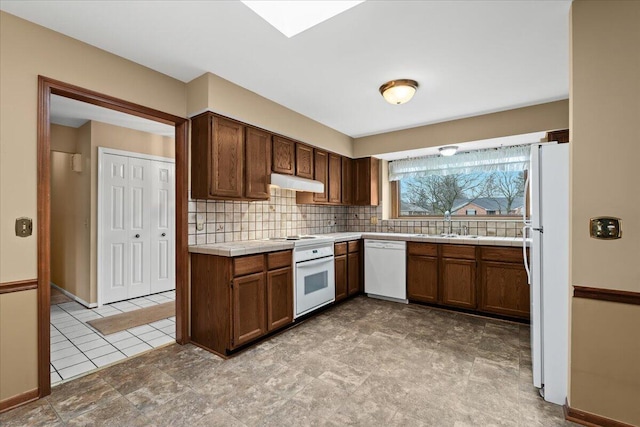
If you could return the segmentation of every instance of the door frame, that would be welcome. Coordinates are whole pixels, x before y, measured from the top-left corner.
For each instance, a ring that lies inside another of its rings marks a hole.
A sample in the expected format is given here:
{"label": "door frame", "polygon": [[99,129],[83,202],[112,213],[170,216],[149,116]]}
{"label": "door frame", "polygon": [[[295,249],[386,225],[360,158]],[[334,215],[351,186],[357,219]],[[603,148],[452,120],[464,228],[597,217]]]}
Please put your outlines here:
{"label": "door frame", "polygon": [[37,167],[37,258],[38,283],[37,288],[38,312],[38,397],[43,398],[51,393],[50,376],[50,275],[51,271],[50,238],[50,207],[51,185],[50,174],[51,166],[50,143],[50,97],[54,94],[170,125],[175,126],[175,177],[176,229],[175,236],[176,258],[176,341],[180,344],[189,343],[188,326],[188,239],[187,228],[188,178],[188,119],[177,116],[39,75],[38,80]]}
{"label": "door frame", "polygon": [[[103,192],[104,179],[102,163],[104,156],[108,154],[131,158],[163,162],[175,165],[175,158],[164,157],[155,155],[133,152],[105,147],[97,147],[98,151],[97,161],[98,165],[97,182],[97,196],[96,205],[97,215],[96,252],[98,260],[96,264],[96,272],[97,276],[96,280],[97,300],[98,307],[102,307],[104,299],[103,290],[100,285],[101,274],[103,273],[100,261],[101,250],[101,246],[104,235],[101,225],[104,220],[102,208],[103,202],[101,196],[101,192]],[[174,189],[174,200],[175,198],[175,187]]]}

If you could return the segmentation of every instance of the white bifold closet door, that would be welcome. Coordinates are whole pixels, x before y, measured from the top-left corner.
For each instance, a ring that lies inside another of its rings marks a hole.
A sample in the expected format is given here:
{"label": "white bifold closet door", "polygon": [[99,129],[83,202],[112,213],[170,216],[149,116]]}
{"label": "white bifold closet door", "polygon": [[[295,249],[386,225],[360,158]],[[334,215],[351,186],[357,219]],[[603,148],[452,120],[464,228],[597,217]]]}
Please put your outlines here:
{"label": "white bifold closet door", "polygon": [[102,295],[101,303],[109,303],[175,289],[175,195],[174,164],[166,161],[147,159],[116,154],[101,153],[100,194],[100,239],[98,288]]}

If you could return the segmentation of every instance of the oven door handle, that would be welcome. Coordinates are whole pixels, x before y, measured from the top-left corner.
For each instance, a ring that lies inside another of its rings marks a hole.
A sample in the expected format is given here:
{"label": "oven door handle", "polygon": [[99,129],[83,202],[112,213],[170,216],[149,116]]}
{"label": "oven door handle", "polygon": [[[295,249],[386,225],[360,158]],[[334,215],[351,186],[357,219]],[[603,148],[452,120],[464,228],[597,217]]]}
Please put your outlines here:
{"label": "oven door handle", "polygon": [[321,258],[317,260],[299,262],[296,265],[297,268],[303,268],[310,267],[325,263],[330,262],[334,259],[333,255],[328,257]]}

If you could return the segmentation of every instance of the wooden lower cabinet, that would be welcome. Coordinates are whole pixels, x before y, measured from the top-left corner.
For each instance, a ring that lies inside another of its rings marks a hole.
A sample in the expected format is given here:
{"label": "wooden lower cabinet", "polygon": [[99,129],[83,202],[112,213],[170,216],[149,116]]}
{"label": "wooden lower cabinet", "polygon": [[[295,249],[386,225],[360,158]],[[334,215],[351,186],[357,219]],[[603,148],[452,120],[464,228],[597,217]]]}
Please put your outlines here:
{"label": "wooden lower cabinet", "polygon": [[348,284],[347,282],[348,294],[349,296],[357,294],[363,292],[362,279],[362,263],[361,252],[360,251],[356,252],[349,252],[347,256]]}
{"label": "wooden lower cabinet", "polygon": [[270,332],[283,327],[293,322],[293,294],[292,251],[283,251],[266,254],[251,255],[242,257],[228,257],[191,253],[191,341],[216,353],[224,355],[265,335]]}
{"label": "wooden lower cabinet", "polygon": [[479,305],[478,309],[483,312],[525,319],[530,319],[530,291],[525,270],[523,266],[523,258],[521,249],[509,248],[481,248],[481,254],[479,266]]}
{"label": "wooden lower cabinet", "polygon": [[292,267],[286,267],[275,270],[266,272],[267,280],[267,330],[272,331],[293,322],[293,292]]}
{"label": "wooden lower cabinet", "polygon": [[238,347],[251,341],[265,334],[267,330],[266,325],[265,284],[265,280],[264,273],[257,273],[234,279],[232,288],[233,326],[233,335],[232,348]]}
{"label": "wooden lower cabinet", "polygon": [[407,299],[421,302],[438,303],[438,258],[431,256],[413,255],[409,254],[407,258]]}
{"label": "wooden lower cabinet", "polygon": [[440,265],[441,274],[440,283],[440,303],[457,307],[472,309],[476,308],[476,260],[448,258],[442,258]]}
{"label": "wooden lower cabinet", "polygon": [[347,267],[347,254],[335,256],[335,296],[336,302],[340,301],[348,297],[348,290],[347,286],[348,282]]}

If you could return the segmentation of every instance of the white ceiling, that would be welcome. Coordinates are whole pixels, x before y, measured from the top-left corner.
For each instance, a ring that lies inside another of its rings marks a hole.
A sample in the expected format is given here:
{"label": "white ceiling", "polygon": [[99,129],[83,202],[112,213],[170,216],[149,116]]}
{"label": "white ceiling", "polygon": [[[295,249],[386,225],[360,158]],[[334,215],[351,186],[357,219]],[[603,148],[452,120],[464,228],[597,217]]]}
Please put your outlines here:
{"label": "white ceiling", "polygon": [[168,125],[117,111],[97,106],[87,103],[56,95],[52,95],[50,107],[50,123],[77,128],[83,125],[88,121],[96,121],[122,127],[159,135],[173,137],[175,136],[175,131],[173,126]]}
{"label": "white ceiling", "polygon": [[[568,14],[571,0],[539,1],[397,1],[369,0],[291,38],[285,36],[239,1],[15,1],[1,0],[1,9],[187,82],[206,72],[211,72],[348,135],[355,137],[568,98]],[[412,101],[400,106],[387,104],[377,90],[386,81],[399,78],[417,79],[421,87]]]}

